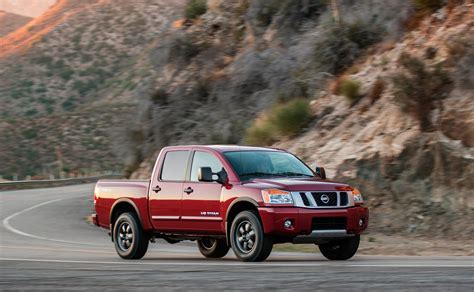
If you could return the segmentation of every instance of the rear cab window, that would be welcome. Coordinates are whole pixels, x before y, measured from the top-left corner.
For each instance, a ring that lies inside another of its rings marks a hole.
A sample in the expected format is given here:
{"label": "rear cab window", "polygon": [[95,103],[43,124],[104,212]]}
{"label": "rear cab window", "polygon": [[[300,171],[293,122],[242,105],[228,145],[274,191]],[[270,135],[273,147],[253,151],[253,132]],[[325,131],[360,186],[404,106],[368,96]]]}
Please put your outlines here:
{"label": "rear cab window", "polygon": [[165,181],[185,181],[186,172],[190,150],[174,150],[167,152],[164,159],[160,177],[160,180]]}

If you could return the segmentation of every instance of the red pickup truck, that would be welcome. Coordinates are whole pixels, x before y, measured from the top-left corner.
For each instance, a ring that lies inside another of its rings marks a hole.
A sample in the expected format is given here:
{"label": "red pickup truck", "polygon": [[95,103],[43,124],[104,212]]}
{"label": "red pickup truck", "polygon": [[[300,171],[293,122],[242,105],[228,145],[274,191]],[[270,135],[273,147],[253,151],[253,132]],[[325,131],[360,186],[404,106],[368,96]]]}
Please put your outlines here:
{"label": "red pickup truck", "polygon": [[281,149],[239,146],[174,146],[163,148],[155,164],[150,180],[102,180],[97,183],[94,193],[95,213],[92,217],[95,224],[109,230],[117,252],[123,259],[139,259],[145,255],[149,243],[160,237],[170,243],[186,240],[196,240],[200,252],[207,258],[219,258],[225,256],[231,247],[238,258],[244,261],[263,261],[269,256],[274,244],[291,242],[296,244],[305,243],[318,245],[322,255],[331,260],[346,260],[352,257],[358,249],[361,234],[368,226],[368,209],[363,206],[363,198],[357,189],[346,184],[326,180],[324,169],[318,167],[313,171],[297,157]]}

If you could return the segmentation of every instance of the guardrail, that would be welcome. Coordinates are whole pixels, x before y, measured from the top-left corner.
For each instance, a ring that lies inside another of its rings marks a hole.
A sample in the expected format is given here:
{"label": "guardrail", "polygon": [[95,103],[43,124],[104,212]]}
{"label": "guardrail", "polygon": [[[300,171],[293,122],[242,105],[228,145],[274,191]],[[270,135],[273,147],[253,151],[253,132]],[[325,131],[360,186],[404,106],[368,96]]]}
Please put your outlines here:
{"label": "guardrail", "polygon": [[89,176],[85,177],[69,178],[65,178],[42,180],[31,180],[9,181],[0,181],[0,191],[8,190],[37,188],[48,187],[61,186],[77,184],[88,183],[92,183],[97,181],[100,179],[107,179],[120,178],[124,176],[120,174],[104,174],[106,175]]}

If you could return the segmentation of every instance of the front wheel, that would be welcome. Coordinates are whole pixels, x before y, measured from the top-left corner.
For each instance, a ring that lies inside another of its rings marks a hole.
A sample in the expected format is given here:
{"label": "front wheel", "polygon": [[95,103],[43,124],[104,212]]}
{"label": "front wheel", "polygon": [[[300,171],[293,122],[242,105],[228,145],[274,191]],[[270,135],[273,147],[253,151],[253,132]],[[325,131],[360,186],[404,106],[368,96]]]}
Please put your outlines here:
{"label": "front wheel", "polygon": [[236,216],[232,223],[231,230],[230,232],[232,248],[237,257],[241,260],[250,262],[263,261],[270,255],[273,245],[272,238],[264,234],[262,223],[254,212],[248,211],[243,211]]}
{"label": "front wheel", "polygon": [[319,248],[321,252],[327,259],[332,260],[346,260],[352,258],[358,250],[360,239],[360,235],[357,235],[348,239],[340,240],[324,244],[319,244]]}
{"label": "front wheel", "polygon": [[219,258],[223,257],[228,253],[229,249],[227,245],[225,240],[219,239],[208,238],[204,238],[197,241],[198,247],[202,255],[206,257],[207,258]]}
{"label": "front wheel", "polygon": [[113,230],[113,237],[115,248],[119,256],[124,259],[139,259],[143,257],[148,249],[149,239],[149,235],[142,230],[141,225],[135,213],[122,213],[115,222]]}

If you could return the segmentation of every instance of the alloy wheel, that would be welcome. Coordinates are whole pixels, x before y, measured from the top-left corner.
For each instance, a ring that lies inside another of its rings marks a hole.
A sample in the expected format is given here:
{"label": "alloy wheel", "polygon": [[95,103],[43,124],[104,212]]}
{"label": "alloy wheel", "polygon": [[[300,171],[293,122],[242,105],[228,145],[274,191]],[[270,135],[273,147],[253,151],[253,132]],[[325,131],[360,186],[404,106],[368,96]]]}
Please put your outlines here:
{"label": "alloy wheel", "polygon": [[131,226],[128,222],[122,222],[118,230],[118,240],[119,246],[123,251],[127,251],[132,245],[133,241],[133,230]]}
{"label": "alloy wheel", "polygon": [[246,253],[250,253],[253,249],[255,245],[256,240],[256,236],[255,231],[252,225],[249,221],[245,220],[245,221],[240,222],[236,229],[236,234],[235,239],[236,237],[236,243],[237,247],[241,252]]}

